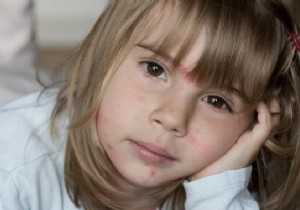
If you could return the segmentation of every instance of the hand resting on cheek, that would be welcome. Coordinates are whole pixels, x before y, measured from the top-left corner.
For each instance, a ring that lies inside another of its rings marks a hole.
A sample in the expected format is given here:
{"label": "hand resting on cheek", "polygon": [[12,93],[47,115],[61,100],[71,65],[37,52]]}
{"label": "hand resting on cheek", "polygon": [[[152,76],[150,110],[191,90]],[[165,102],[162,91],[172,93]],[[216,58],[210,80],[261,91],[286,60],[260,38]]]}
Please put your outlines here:
{"label": "hand resting on cheek", "polygon": [[280,116],[278,113],[280,113],[280,108],[278,100],[274,99],[273,98],[268,107],[264,102],[260,102],[256,107],[257,117],[257,122],[249,129],[244,132],[230,150],[222,157],[205,168],[189,177],[189,181],[219,173],[229,170],[237,169],[249,166],[253,161],[255,159],[261,148],[268,138],[271,132],[273,127],[278,123]]}

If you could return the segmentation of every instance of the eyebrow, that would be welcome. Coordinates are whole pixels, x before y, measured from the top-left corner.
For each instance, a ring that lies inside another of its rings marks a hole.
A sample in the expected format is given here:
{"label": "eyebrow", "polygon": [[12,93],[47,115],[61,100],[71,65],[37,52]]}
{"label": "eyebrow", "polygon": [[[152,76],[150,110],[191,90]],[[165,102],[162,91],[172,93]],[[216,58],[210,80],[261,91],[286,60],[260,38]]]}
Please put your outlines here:
{"label": "eyebrow", "polygon": [[163,58],[165,60],[171,63],[174,63],[174,58],[172,57],[168,54],[164,52],[160,51],[153,45],[147,44],[143,44],[141,43],[137,45],[139,47],[152,52],[156,55]]}

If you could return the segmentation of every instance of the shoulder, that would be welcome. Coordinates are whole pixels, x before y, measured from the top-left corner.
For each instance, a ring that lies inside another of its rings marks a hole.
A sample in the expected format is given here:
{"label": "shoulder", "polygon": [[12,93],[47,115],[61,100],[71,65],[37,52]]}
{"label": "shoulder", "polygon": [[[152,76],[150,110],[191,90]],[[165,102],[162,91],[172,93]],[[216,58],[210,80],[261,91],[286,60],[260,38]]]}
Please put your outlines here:
{"label": "shoulder", "polygon": [[61,142],[57,143],[51,136],[49,130],[51,113],[55,103],[56,93],[52,91],[43,93],[39,92],[28,95],[0,107],[0,169],[9,172],[20,166],[26,162],[29,162],[40,157],[54,152],[61,147]]}
{"label": "shoulder", "polygon": [[0,209],[13,209],[52,210],[77,209],[70,200],[64,186],[64,179],[63,172],[65,143],[66,118],[63,114],[57,121],[59,129],[59,138],[53,138],[49,131],[51,113],[55,103],[56,96],[56,92],[47,92],[43,93],[34,93],[21,98],[0,107],[0,205]]}
{"label": "shoulder", "polygon": [[54,106],[56,94],[57,94],[57,91],[53,90],[52,91],[48,90],[50,91],[41,92],[37,92],[26,95],[15,100],[0,106],[0,113],[1,119],[7,117],[7,116],[12,117],[10,116],[17,117],[25,117],[32,118],[34,113],[37,111],[42,111],[40,110],[46,111],[50,109]]}
{"label": "shoulder", "polygon": [[[46,115],[50,114],[55,102],[55,91],[47,92],[38,92],[34,93],[24,96],[4,105],[0,106],[0,126],[4,126],[6,122],[14,122],[15,125],[21,125],[24,120],[30,121],[30,124],[34,124],[34,123],[45,119]],[[22,121],[16,123],[15,119]]]}

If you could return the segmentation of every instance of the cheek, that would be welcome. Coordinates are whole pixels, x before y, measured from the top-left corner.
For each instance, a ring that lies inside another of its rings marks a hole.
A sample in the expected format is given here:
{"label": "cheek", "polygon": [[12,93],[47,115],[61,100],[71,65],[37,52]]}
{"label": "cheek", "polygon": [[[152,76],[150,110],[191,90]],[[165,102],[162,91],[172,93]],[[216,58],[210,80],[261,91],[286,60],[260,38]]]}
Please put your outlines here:
{"label": "cheek", "polygon": [[105,115],[103,109],[99,108],[97,119],[97,126],[98,134],[101,140],[102,139],[106,139],[107,137],[107,132],[105,132],[107,126],[109,121],[108,117]]}
{"label": "cheek", "polygon": [[103,116],[103,112],[100,107],[98,111],[97,122],[97,127],[101,127],[103,123],[104,120],[102,119],[104,118]]}
{"label": "cheek", "polygon": [[188,154],[193,155],[193,159],[195,159],[198,163],[200,159],[203,164],[209,163],[216,159],[216,156],[219,156],[218,145],[213,145],[211,140],[210,142],[211,137],[209,136],[199,136],[197,132],[193,133],[194,132],[190,132],[187,136],[186,140],[188,144]]}
{"label": "cheek", "polygon": [[97,127],[100,128],[106,123],[108,123],[108,119],[107,116],[105,116],[103,111],[100,107],[99,109],[97,119]]}
{"label": "cheek", "polygon": [[111,144],[108,142],[102,142],[104,149],[107,155],[112,162],[115,167],[118,168],[121,163],[122,165],[122,161],[126,160],[126,157],[119,153],[118,149],[113,145],[115,144]]}
{"label": "cheek", "polygon": [[196,129],[188,133],[186,140],[189,149],[188,149],[195,158],[200,159],[207,163],[211,162],[217,159],[225,154],[235,143],[246,128],[247,128],[248,122],[236,120],[235,123],[231,122],[221,123],[214,122],[213,125],[215,126],[204,126],[203,124],[201,129]]}

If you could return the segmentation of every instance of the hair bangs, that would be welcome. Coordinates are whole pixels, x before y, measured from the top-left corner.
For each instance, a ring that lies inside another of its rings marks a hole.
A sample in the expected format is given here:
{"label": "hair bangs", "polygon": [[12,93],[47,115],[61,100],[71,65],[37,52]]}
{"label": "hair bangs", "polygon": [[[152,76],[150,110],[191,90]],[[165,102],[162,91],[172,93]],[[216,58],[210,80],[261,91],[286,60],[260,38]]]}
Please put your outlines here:
{"label": "hair bangs", "polygon": [[276,32],[279,28],[279,24],[271,20],[267,14],[259,16],[255,15],[257,7],[255,2],[244,2],[227,1],[228,7],[225,5],[220,6],[216,1],[212,2],[206,1],[205,10],[201,17],[205,19],[206,28],[205,29],[205,47],[197,65],[190,75],[197,83],[211,87],[231,89],[233,88],[239,91],[240,95],[249,103],[253,104],[257,102],[268,93],[264,91],[270,82],[275,65],[282,45],[279,40],[282,39],[283,29],[281,34]]}
{"label": "hair bangs", "polygon": [[[190,74],[191,79],[195,81],[202,86],[214,87],[215,88],[237,89],[242,97],[247,101],[255,103],[261,99],[266,93],[263,91],[268,84],[275,65],[273,61],[277,59],[279,53],[282,45],[279,41],[281,35],[276,32],[279,26],[275,22],[270,20],[267,14],[258,16],[257,12],[256,2],[235,2],[229,1],[224,4],[217,1],[177,1],[167,2],[166,1],[157,3],[143,23],[141,28],[145,29],[142,34],[138,34],[140,38],[139,42],[147,41],[153,32],[159,29],[160,22],[164,30],[155,38],[155,42],[149,43],[160,54],[170,55],[174,50],[176,53],[173,57],[174,66],[177,67],[185,57],[191,49],[196,41],[202,36],[205,40],[204,49],[200,57],[197,65]],[[153,16],[154,13],[159,15]],[[260,10],[259,13],[264,14]]]}
{"label": "hair bangs", "polygon": [[[205,44],[204,50],[197,65],[190,75],[191,79],[204,86],[212,87],[216,88],[237,89],[242,97],[248,102],[256,103],[265,95],[264,90],[267,86],[276,63],[281,46],[280,40],[282,35],[278,34],[278,26],[275,22],[270,20],[267,14],[258,16],[256,2],[246,2],[248,1],[236,2],[228,1],[224,4],[217,1],[173,1],[167,2],[157,2],[156,9],[163,11],[161,15],[153,17],[150,12],[146,19],[149,23],[145,29],[140,42],[147,40],[152,33],[159,28],[159,24],[163,22],[163,32],[155,39],[154,43],[149,43],[158,53],[163,54],[170,55],[172,51],[176,52],[173,59],[175,67],[179,65],[198,39],[204,34]],[[260,10],[259,14],[264,14]]]}

